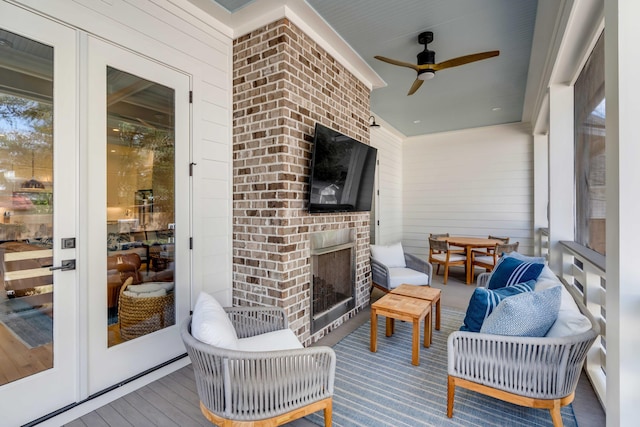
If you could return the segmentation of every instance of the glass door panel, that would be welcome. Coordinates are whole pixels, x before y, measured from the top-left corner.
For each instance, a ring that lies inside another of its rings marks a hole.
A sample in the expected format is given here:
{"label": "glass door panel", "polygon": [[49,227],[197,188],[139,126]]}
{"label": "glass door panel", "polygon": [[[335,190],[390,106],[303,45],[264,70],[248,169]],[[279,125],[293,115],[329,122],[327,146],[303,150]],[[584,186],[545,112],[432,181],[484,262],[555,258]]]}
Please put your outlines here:
{"label": "glass door panel", "polygon": [[[53,206],[53,48],[11,32],[0,29],[0,92],[0,217],[0,258],[2,277],[0,284],[0,346],[13,354],[11,359],[0,358],[0,386],[53,367],[53,276],[48,267],[52,266]],[[35,360],[21,369],[14,369],[15,357]]]}
{"label": "glass door panel", "polygon": [[107,182],[107,267],[108,347],[175,325],[174,270],[175,189],[174,185],[175,139],[175,90],[112,67],[107,67],[107,123],[106,136]]}

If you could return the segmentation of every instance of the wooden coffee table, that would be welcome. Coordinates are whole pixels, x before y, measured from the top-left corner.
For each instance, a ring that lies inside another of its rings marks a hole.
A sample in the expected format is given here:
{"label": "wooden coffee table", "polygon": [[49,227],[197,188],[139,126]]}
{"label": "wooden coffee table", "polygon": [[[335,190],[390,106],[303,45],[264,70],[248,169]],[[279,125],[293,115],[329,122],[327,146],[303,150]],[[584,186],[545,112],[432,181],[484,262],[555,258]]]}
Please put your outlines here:
{"label": "wooden coffee table", "polygon": [[432,306],[435,306],[435,329],[440,331],[441,317],[441,306],[440,302],[441,290],[439,289],[428,286],[420,286],[404,284],[401,284],[389,293],[400,295],[427,300],[431,301]]}
{"label": "wooden coffee table", "polygon": [[388,293],[371,305],[371,321],[370,352],[377,352],[377,316],[381,315],[386,317],[386,337],[391,336],[394,331],[394,320],[396,319],[413,323],[412,348],[412,364],[418,366],[419,362],[420,323],[424,319],[424,347],[429,347],[431,342],[431,301],[429,300]]}

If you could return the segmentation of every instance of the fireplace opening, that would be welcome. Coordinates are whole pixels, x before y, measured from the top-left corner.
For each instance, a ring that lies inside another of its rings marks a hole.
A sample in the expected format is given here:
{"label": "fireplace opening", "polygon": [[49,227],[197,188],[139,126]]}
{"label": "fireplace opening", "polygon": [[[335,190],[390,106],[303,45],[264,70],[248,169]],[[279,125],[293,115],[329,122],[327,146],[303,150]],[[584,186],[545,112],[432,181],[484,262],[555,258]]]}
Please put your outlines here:
{"label": "fireplace opening", "polygon": [[[354,288],[355,284],[355,262],[354,243],[349,232],[343,234],[340,238],[320,239],[315,239],[316,245],[312,243],[311,262],[312,277],[311,284],[311,332],[314,333],[354,308],[355,304]],[[321,242],[318,246],[318,240]]]}

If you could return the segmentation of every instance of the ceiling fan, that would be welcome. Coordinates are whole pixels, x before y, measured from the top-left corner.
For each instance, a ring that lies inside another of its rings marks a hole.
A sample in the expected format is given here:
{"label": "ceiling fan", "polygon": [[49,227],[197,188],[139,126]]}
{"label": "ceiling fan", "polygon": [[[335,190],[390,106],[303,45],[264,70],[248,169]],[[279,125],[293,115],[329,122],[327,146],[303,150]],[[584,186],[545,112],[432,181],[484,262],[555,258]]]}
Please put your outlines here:
{"label": "ceiling fan", "polygon": [[417,55],[417,64],[409,63],[380,56],[373,57],[384,62],[413,69],[417,72],[417,77],[410,89],[408,95],[414,94],[420,87],[425,80],[429,80],[435,76],[435,72],[444,69],[454,67],[489,58],[500,55],[498,50],[478,53],[459,57],[448,60],[441,63],[435,63],[435,52],[427,49],[427,45],[433,41],[433,32],[429,31],[418,34],[418,42],[425,45],[424,50]]}

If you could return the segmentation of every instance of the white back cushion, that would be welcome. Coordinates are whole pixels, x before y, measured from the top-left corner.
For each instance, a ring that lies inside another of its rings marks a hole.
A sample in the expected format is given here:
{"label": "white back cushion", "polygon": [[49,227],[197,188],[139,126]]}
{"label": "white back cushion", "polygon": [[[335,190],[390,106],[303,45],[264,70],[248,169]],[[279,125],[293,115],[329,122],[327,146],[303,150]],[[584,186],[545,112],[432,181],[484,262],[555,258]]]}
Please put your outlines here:
{"label": "white back cushion", "polygon": [[234,327],[225,311],[215,298],[204,292],[200,292],[193,313],[191,324],[191,332],[194,338],[205,343],[218,347],[229,349],[238,349],[238,338]]}
{"label": "white back cushion", "polygon": [[372,258],[390,268],[399,267],[406,267],[403,248],[400,242],[387,246],[381,245],[370,245],[371,254]]}

